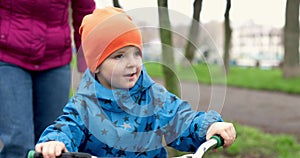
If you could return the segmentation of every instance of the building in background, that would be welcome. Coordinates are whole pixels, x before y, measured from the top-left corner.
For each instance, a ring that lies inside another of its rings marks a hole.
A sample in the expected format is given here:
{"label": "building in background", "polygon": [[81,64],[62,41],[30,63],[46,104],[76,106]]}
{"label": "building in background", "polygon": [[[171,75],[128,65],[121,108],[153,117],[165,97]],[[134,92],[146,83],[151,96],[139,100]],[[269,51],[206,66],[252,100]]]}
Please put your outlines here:
{"label": "building in background", "polygon": [[258,66],[262,68],[266,68],[277,67],[279,66],[283,59],[284,52],[283,47],[282,29],[278,28],[270,27],[263,26],[254,24],[251,20],[243,25],[242,25],[233,29],[232,40],[231,61],[235,61],[236,65],[243,66]]}

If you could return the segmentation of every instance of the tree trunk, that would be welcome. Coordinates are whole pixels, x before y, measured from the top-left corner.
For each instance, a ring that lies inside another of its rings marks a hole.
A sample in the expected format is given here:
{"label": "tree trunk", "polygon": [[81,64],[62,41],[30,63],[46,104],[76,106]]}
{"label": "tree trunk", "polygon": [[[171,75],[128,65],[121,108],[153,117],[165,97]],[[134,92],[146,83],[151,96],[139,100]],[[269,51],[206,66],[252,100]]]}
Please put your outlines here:
{"label": "tree trunk", "polygon": [[162,61],[165,85],[168,90],[176,95],[180,96],[178,88],[178,81],[174,72],[176,72],[175,63],[175,59],[173,54],[172,37],[171,27],[169,17],[168,8],[168,4],[167,0],[158,0],[159,21],[160,27],[160,35],[162,46]]}
{"label": "tree trunk", "polygon": [[199,31],[200,19],[200,15],[202,7],[202,0],[195,0],[193,6],[194,10],[193,14],[193,18],[189,33],[189,37],[185,48],[185,56],[187,60],[188,60],[191,64],[194,58],[195,50],[196,50],[195,43],[196,42],[198,37],[200,33]]}
{"label": "tree trunk", "polygon": [[122,8],[121,5],[120,5],[118,0],[113,0],[113,6],[115,7]]}
{"label": "tree trunk", "polygon": [[230,16],[229,18],[231,5],[231,0],[227,0],[226,10],[224,16],[224,29],[225,33],[224,46],[224,54],[223,58],[224,62],[225,72],[227,75],[229,72],[230,67],[229,69],[230,54],[231,42],[231,38],[232,30],[230,24]]}
{"label": "tree trunk", "polygon": [[284,35],[284,53],[283,72],[283,77],[286,78],[290,78],[300,76],[299,55],[299,6],[300,0],[287,0],[286,7],[286,12],[285,16],[286,22],[285,20]]}

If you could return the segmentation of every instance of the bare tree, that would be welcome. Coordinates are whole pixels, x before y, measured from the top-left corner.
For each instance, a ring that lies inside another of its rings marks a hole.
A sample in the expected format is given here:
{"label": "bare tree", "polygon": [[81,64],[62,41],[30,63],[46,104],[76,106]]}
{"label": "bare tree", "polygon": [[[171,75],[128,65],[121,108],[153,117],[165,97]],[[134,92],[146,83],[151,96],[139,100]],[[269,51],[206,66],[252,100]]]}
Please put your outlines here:
{"label": "bare tree", "polygon": [[223,57],[226,74],[228,74],[229,70],[230,53],[231,42],[232,30],[230,24],[230,19],[229,15],[230,15],[231,4],[231,0],[227,0],[226,11],[225,9],[224,19],[225,17],[224,22],[225,37],[224,42],[224,55]]}
{"label": "bare tree", "polygon": [[195,45],[195,43],[191,43],[196,41],[200,33],[199,30],[200,19],[200,15],[202,8],[202,0],[195,0],[193,6],[193,18],[189,33],[189,40],[187,42],[185,49],[185,56],[190,63],[193,61],[196,48]]}
{"label": "bare tree", "polygon": [[160,25],[160,37],[162,45],[162,54],[163,70],[165,85],[168,90],[173,93],[177,95],[181,95],[179,94],[178,85],[178,81],[174,72],[176,72],[175,63],[175,59],[173,53],[172,34],[171,30],[171,26],[169,18],[168,7],[168,1],[166,0],[158,0],[159,23]]}
{"label": "bare tree", "polygon": [[284,52],[283,73],[283,77],[286,78],[290,78],[298,76],[300,76],[299,54],[299,6],[300,0],[287,0],[286,4],[286,8],[284,32]]}
{"label": "bare tree", "polygon": [[113,6],[115,7],[122,8],[121,5],[120,5],[118,0],[113,0]]}

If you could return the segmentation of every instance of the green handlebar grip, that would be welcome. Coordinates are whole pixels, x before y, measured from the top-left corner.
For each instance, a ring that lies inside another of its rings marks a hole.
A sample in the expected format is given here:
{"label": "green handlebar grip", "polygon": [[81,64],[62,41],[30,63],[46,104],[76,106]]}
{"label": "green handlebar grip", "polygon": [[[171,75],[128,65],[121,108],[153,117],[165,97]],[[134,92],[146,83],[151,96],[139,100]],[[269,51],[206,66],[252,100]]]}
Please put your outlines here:
{"label": "green handlebar grip", "polygon": [[34,158],[35,151],[34,150],[30,150],[27,155],[27,158]]}
{"label": "green handlebar grip", "polygon": [[213,139],[217,140],[217,143],[215,147],[213,148],[218,148],[224,145],[224,140],[221,136],[217,135],[215,135],[210,138]]}
{"label": "green handlebar grip", "polygon": [[30,150],[27,155],[27,158],[43,158],[43,155],[40,153],[34,151],[36,150]]}

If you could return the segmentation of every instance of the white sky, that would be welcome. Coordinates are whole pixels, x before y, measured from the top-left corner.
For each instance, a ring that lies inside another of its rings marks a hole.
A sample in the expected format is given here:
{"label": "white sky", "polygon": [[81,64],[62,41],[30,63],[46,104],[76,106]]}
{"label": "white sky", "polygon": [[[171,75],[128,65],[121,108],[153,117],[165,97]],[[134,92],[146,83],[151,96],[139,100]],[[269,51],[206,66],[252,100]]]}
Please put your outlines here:
{"label": "white sky", "polygon": [[[286,0],[232,0],[232,4],[230,14],[230,18],[234,25],[238,25],[248,21],[252,20],[257,24],[268,25],[266,26],[282,27],[284,24],[285,10]],[[211,21],[211,20],[222,21],[224,20],[224,13],[226,5],[226,0],[204,0],[203,3],[201,15],[201,21],[205,23]],[[168,0],[169,8],[187,16],[191,17],[193,10],[193,4],[194,0]],[[119,0],[119,2],[125,10],[129,10],[141,8],[146,7],[157,7],[157,0]],[[112,5],[112,0],[95,0],[97,4],[97,7],[102,7]]]}

